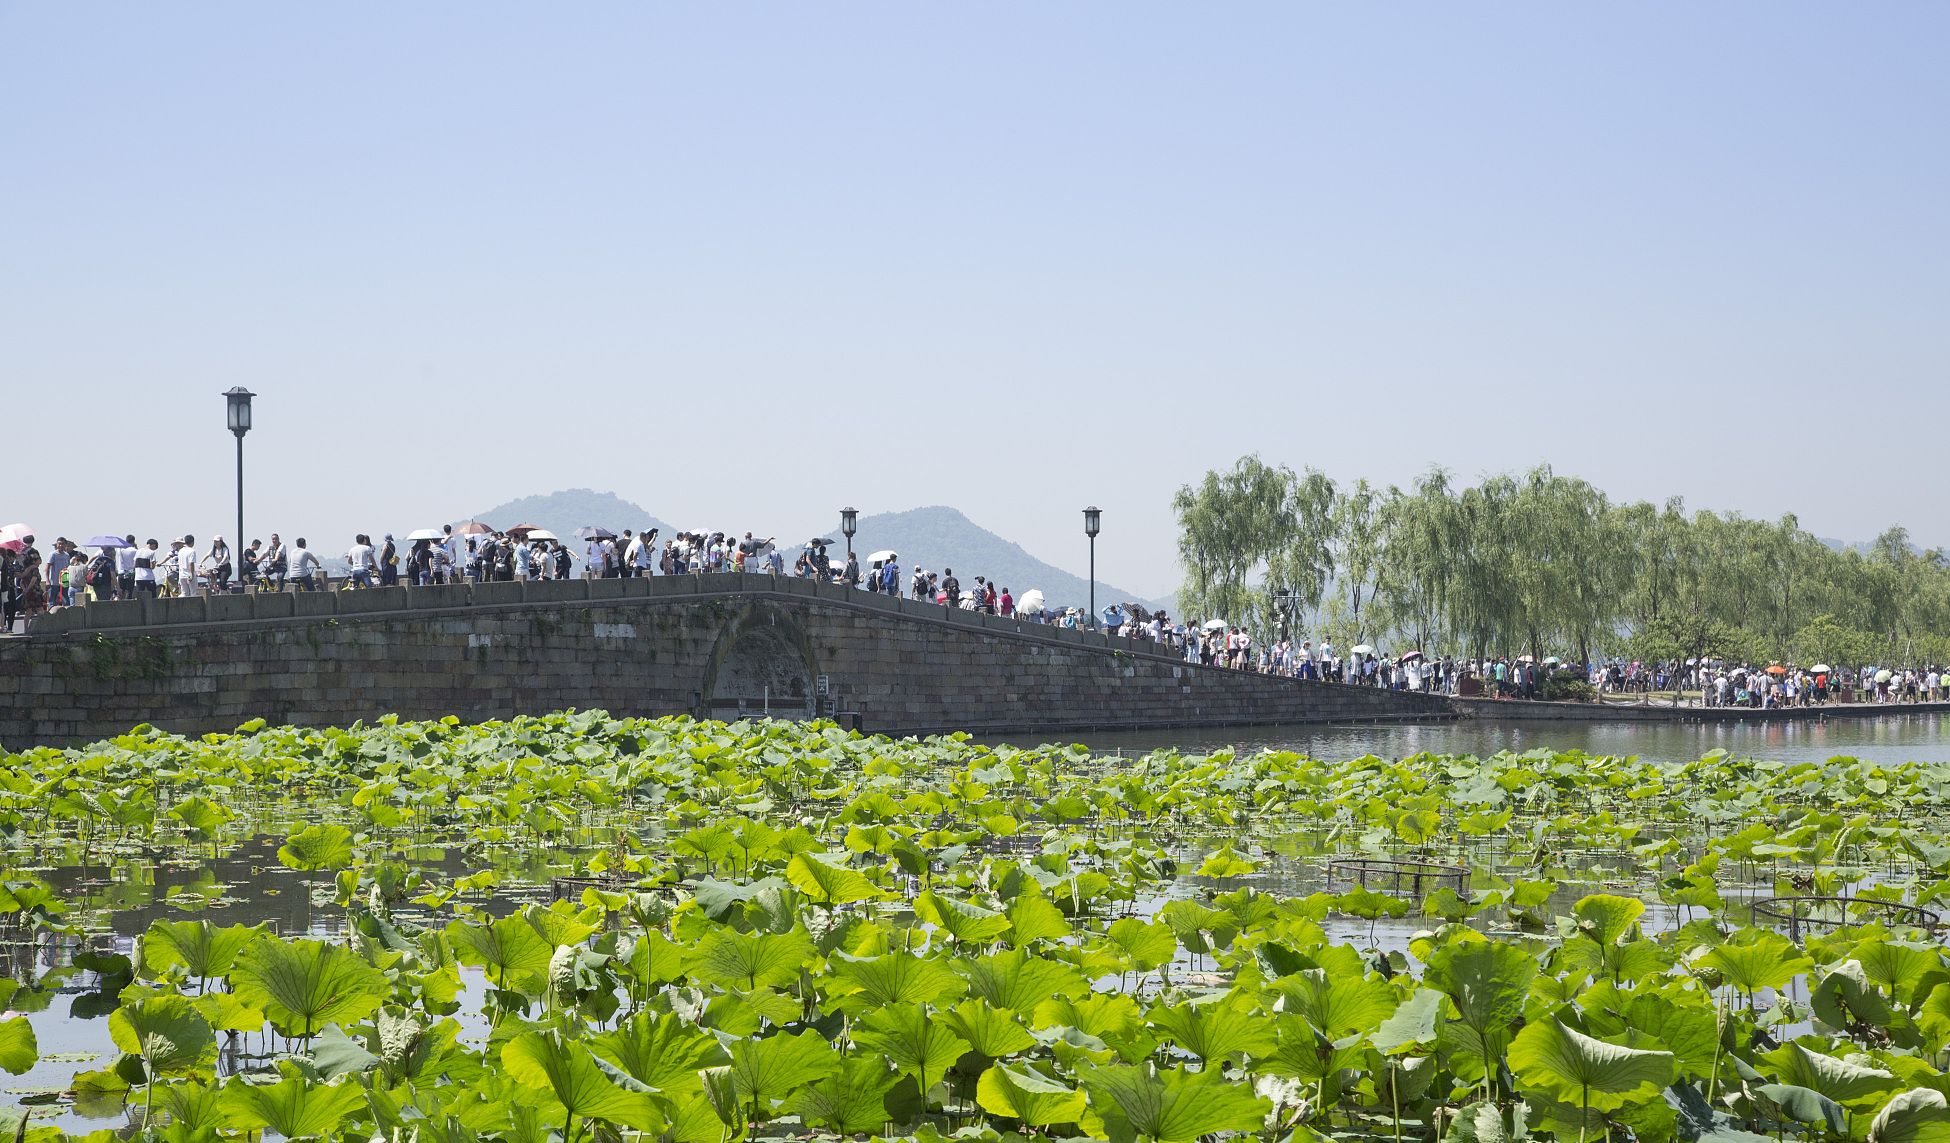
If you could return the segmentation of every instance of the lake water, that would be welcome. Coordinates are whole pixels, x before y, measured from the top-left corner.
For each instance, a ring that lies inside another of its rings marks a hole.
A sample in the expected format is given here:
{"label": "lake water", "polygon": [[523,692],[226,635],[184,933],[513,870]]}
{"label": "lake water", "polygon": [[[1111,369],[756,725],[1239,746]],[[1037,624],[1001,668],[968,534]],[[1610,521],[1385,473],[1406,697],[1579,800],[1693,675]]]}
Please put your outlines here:
{"label": "lake water", "polygon": [[[1538,748],[1679,762],[1697,759],[1711,750],[1724,749],[1734,755],[1792,762],[1820,761],[1842,754],[1885,763],[1950,763],[1950,728],[1940,715],[1922,714],[1800,722],[1672,723],[1620,722],[1580,723],[1507,720],[1466,720],[1442,723],[1268,726],[1208,729],[1084,733],[1073,737],[1097,751],[1144,752],[1161,747],[1210,752],[1230,745],[1243,752],[1267,749],[1295,751],[1331,761],[1370,755],[1393,759],[1424,752],[1485,757],[1501,751],[1522,752]],[[1020,746],[1048,740],[1027,734],[1003,737]]]}

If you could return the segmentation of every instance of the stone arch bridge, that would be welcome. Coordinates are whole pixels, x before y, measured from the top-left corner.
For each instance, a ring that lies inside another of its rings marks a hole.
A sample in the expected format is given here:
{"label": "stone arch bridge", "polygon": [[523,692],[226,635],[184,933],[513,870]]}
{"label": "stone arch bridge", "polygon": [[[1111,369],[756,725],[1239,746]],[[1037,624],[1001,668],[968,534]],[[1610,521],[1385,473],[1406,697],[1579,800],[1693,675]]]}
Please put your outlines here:
{"label": "stone arch bridge", "polygon": [[470,721],[573,708],[603,708],[619,715],[829,717],[874,733],[1029,733],[1281,723],[1455,718],[1457,710],[1446,698],[1256,675],[1190,664],[1151,643],[988,616],[797,579],[732,573],[619,580],[575,580],[125,601],[65,609],[37,618],[27,636],[0,639],[0,743],[12,749],[109,737],[145,722],[184,735],[228,730],[255,717],[278,723],[342,725],[392,712],[411,720],[455,715]]}

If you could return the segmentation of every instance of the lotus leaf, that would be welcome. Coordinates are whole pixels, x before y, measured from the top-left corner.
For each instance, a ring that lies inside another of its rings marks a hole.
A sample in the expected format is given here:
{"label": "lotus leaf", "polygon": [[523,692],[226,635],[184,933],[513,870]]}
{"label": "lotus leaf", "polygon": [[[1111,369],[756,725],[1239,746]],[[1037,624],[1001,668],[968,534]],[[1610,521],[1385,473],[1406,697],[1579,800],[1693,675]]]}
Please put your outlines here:
{"label": "lotus leaf", "polygon": [[964,1054],[972,1049],[969,1042],[957,1035],[947,1021],[931,1018],[925,1009],[916,1004],[895,1004],[864,1013],[854,1027],[853,1038],[859,1044],[886,1056],[901,1073],[915,1077],[922,1092],[931,1089]]}
{"label": "lotus leaf", "polygon": [[977,1101],[986,1111],[1022,1121],[1027,1126],[1043,1126],[1078,1122],[1083,1116],[1086,1100],[1083,1094],[1031,1068],[1013,1069],[995,1064],[981,1075],[977,1089]]}
{"label": "lotus leaf", "polygon": [[1090,1104],[1116,1136],[1117,1131],[1163,1143],[1190,1143],[1201,1136],[1224,1131],[1255,1131],[1262,1127],[1270,1105],[1249,1088],[1223,1081],[1215,1073],[1121,1065],[1110,1065],[1083,1070],[1080,1076]]}
{"label": "lotus leaf", "polygon": [[334,1085],[312,1083],[287,1066],[282,1079],[274,1084],[255,1084],[237,1076],[223,1086],[219,1107],[225,1126],[242,1131],[267,1130],[291,1139],[322,1136],[336,1128],[347,1114],[365,1103],[363,1090],[350,1081]]}
{"label": "lotus leaf", "polygon": [[663,1130],[664,1121],[645,1085],[635,1084],[635,1091],[613,1082],[622,1073],[602,1067],[584,1044],[566,1043],[554,1033],[528,1032],[508,1042],[502,1049],[502,1065],[513,1080],[532,1092],[545,1094],[564,1108],[571,1124],[578,1118],[596,1119],[654,1133]]}
{"label": "lotus leaf", "polygon": [[353,857],[353,834],[347,827],[329,823],[323,823],[310,826],[288,837],[277,853],[280,862],[291,868],[310,871],[340,868],[349,864]]}
{"label": "lotus leaf", "polygon": [[287,1036],[307,1038],[321,1032],[326,1024],[356,1021],[377,1010],[392,989],[385,976],[343,947],[312,940],[284,941],[266,934],[238,953],[232,975],[239,1001],[264,1011],[274,1027]]}
{"label": "lotus leaf", "polygon": [[38,1046],[32,1026],[27,1017],[20,1016],[0,1023],[0,1067],[17,1076],[31,1069],[39,1059]]}
{"label": "lotus leaf", "polygon": [[1508,1056],[1511,1069],[1521,1082],[1571,1106],[1611,1109],[1651,1099],[1673,1079],[1675,1060],[1671,1052],[1639,1050],[1604,1042],[1565,1026],[1561,1020],[1553,1017],[1528,1024],[1511,1043]]}
{"label": "lotus leaf", "polygon": [[808,1124],[825,1126],[842,1135],[884,1130],[889,1121],[909,1118],[890,1106],[902,1077],[880,1057],[868,1055],[845,1057],[833,1074],[802,1087],[783,1104],[782,1111],[799,1115]]}

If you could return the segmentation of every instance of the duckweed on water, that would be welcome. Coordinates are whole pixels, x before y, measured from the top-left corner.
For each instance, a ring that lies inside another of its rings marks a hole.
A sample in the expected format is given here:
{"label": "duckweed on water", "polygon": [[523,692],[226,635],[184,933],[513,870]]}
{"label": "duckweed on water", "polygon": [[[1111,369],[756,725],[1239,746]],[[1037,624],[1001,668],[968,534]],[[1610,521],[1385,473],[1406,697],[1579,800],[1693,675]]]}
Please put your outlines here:
{"label": "duckweed on water", "polygon": [[[1771,763],[1713,755],[1682,766],[1575,754],[1323,762],[1288,753],[1092,757],[1086,750],[857,737],[826,724],[622,719],[587,711],[468,727],[453,721],[321,730],[262,726],[190,741],[146,729],[80,750],[37,749],[3,759],[0,816],[11,864],[0,903],[8,961],[0,1069],[47,1076],[34,1025],[98,1021],[100,1058],[73,1052],[65,1086],[22,1081],[9,1125],[27,1139],[314,1137],[395,1143],[641,1139],[720,1143],[752,1137],[1201,1139],[1585,1139],[1950,1141],[1950,973],[1931,907],[1950,890],[1950,767]],[[1351,884],[1361,861],[1425,874]],[[216,875],[278,869],[280,890]]]}

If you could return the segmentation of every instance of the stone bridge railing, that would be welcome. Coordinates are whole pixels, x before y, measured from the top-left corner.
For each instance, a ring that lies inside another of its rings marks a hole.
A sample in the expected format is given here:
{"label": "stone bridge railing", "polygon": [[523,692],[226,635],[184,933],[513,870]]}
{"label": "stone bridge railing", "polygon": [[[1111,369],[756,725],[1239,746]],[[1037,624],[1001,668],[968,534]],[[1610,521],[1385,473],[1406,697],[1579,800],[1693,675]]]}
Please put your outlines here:
{"label": "stone bridge railing", "polygon": [[143,721],[189,734],[228,729],[250,719],[337,725],[375,716],[493,718],[571,707],[603,707],[617,714],[715,716],[828,714],[875,732],[1056,733],[1073,730],[1456,717],[1456,708],[1443,698],[1264,676],[1186,663],[1178,653],[1153,643],[969,612],[786,577],[737,573],[620,580],[544,581],[96,603],[37,617],[28,636],[0,639],[0,743],[64,742],[113,735]]}

